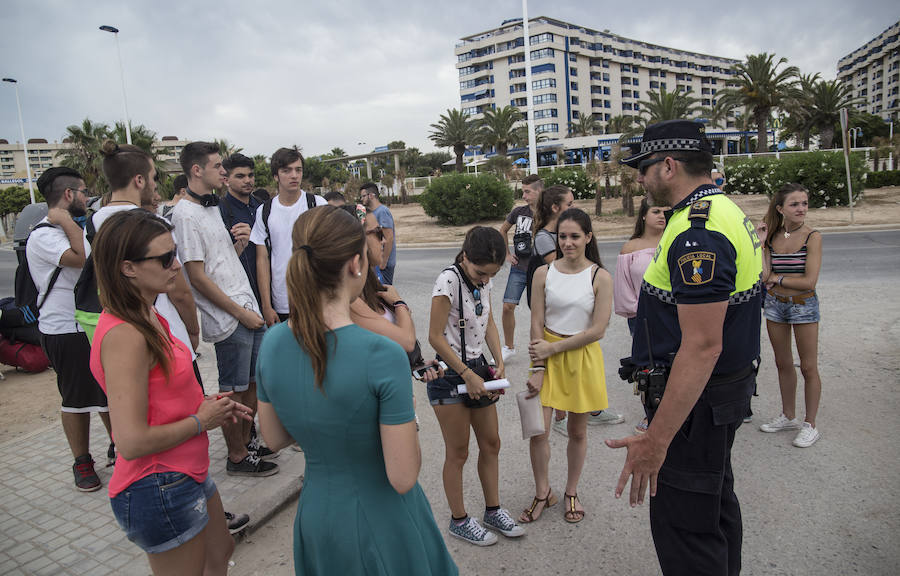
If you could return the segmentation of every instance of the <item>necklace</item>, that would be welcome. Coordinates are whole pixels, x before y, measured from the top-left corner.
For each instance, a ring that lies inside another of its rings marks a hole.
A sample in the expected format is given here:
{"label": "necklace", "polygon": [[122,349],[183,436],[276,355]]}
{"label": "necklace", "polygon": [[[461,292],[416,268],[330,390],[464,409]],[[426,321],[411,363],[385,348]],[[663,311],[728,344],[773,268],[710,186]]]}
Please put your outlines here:
{"label": "necklace", "polygon": [[804,226],[804,223],[801,223],[798,227],[793,230],[789,231],[788,231],[786,226],[783,234],[785,239],[789,238],[793,232],[795,232]]}

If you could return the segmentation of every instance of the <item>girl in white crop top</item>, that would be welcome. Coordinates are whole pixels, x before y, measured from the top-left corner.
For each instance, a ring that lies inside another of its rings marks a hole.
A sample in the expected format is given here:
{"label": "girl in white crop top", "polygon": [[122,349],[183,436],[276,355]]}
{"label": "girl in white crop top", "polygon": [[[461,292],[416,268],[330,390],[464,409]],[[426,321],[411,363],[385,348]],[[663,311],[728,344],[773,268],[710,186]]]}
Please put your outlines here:
{"label": "girl in white crop top", "polygon": [[531,375],[527,384],[532,397],[540,394],[546,433],[530,439],[531,460],[535,482],[535,496],[530,507],[524,510],[520,522],[534,522],[545,509],[558,501],[549,484],[549,470],[550,449],[548,440],[552,410],[568,411],[569,470],[564,493],[564,519],[571,523],[582,521],[585,513],[577,497],[577,487],[587,450],[586,429],[590,412],[608,408],[602,352],[598,340],[603,337],[611,315],[613,289],[611,276],[601,265],[597,246],[593,237],[590,217],[580,209],[572,208],[563,212],[558,218],[558,257],[548,266],[535,271],[533,288],[530,355],[532,362]]}

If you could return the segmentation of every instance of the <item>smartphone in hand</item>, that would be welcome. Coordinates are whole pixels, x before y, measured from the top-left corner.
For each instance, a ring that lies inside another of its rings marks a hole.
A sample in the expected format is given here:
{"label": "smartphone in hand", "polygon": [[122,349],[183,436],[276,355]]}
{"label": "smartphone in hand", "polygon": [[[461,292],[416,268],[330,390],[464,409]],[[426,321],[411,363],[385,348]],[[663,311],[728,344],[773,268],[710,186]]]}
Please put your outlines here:
{"label": "smartphone in hand", "polygon": [[414,378],[421,381],[424,380],[425,373],[429,368],[433,368],[437,369],[439,367],[444,370],[448,369],[447,365],[443,361],[439,361],[436,365],[434,364],[424,365],[417,368],[412,371],[412,374]]}

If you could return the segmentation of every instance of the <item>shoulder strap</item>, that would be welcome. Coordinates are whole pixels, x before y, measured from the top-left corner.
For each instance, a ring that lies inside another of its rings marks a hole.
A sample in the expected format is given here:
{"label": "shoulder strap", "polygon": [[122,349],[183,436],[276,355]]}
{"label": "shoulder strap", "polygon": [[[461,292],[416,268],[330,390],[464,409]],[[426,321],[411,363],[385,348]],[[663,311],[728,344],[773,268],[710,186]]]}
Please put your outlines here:
{"label": "shoulder strap", "polygon": [[[57,280],[62,270],[62,266],[57,266],[51,276],[47,288],[40,301],[36,304],[35,312],[39,312],[44,303]],[[32,228],[31,232],[40,228],[56,228],[48,222],[43,222],[36,225]]]}
{"label": "shoulder strap", "polygon": [[596,266],[592,275],[591,286],[593,287],[594,282],[596,278],[596,276],[600,268],[600,266],[598,265],[594,265]]}
{"label": "shoulder strap", "polygon": [[86,219],[85,225],[86,237],[88,244],[92,245],[93,240],[96,234],[96,228],[93,222],[93,217],[95,213],[90,213]]}
{"label": "shoulder strap", "polygon": [[455,264],[454,265],[445,269],[446,270],[452,270],[457,276],[459,281],[458,290],[458,311],[459,315],[458,326],[460,334],[461,360],[465,363],[467,363],[465,336],[465,328],[467,323],[464,316],[462,293],[462,286],[464,282]]}
{"label": "shoulder strap", "polygon": [[310,192],[306,192],[307,204],[307,208],[310,209],[316,207],[316,196],[313,194],[308,193]]}
{"label": "shoulder strap", "polygon": [[804,245],[805,247],[808,242],[809,238],[814,234],[818,232],[818,230],[812,230],[808,235],[804,241]]}
{"label": "shoulder strap", "polygon": [[269,224],[269,217],[271,213],[273,199],[269,198],[262,206],[262,222],[263,222],[266,234],[265,245],[271,257],[272,244]]}

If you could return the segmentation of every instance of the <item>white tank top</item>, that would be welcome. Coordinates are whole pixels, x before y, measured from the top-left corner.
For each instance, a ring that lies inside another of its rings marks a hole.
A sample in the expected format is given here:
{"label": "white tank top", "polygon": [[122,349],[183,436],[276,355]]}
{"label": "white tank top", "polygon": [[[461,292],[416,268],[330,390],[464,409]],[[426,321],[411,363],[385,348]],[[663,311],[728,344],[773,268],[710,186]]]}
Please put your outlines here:
{"label": "white tank top", "polygon": [[591,325],[592,316],[594,305],[594,296],[592,284],[593,271],[597,268],[592,265],[575,274],[567,274],[559,271],[556,267],[556,262],[550,262],[545,284],[545,327],[558,334],[567,336],[576,334],[585,330]]}

